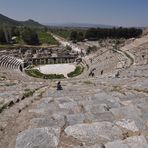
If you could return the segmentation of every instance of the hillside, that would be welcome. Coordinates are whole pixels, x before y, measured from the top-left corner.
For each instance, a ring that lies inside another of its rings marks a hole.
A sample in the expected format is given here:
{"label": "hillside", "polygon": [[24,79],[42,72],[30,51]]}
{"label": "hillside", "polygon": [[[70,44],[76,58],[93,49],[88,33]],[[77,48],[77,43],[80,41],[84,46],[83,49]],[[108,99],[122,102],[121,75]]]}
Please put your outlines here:
{"label": "hillside", "polygon": [[39,27],[43,27],[43,25],[35,21],[30,19],[25,21],[18,21],[10,18],[1,14],[0,15],[0,24],[6,24],[18,26],[24,26]]}
{"label": "hillside", "polygon": [[0,15],[0,24],[5,24],[18,25],[16,26],[21,25],[21,23],[17,21],[7,17],[1,14]]}
{"label": "hillside", "polygon": [[41,27],[45,26],[31,19],[30,19],[22,22],[20,23],[24,25],[24,26],[37,27]]}

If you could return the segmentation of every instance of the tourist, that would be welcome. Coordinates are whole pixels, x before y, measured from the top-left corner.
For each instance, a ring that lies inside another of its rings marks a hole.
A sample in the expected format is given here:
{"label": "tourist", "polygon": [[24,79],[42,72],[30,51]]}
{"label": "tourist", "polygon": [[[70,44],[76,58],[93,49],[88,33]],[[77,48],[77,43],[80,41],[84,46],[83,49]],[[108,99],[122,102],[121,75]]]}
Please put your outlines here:
{"label": "tourist", "polygon": [[19,68],[22,73],[23,71],[23,66],[22,68],[21,64]]}
{"label": "tourist", "polygon": [[145,57],[145,55],[142,55],[143,60]]}
{"label": "tourist", "polygon": [[92,74],[92,72],[90,72],[89,75],[90,77]]}
{"label": "tourist", "polygon": [[101,75],[103,75],[103,69],[101,72]]}
{"label": "tourist", "polygon": [[119,78],[120,72],[119,74],[119,70],[115,75],[116,78]]}
{"label": "tourist", "polygon": [[93,78],[95,74],[94,73],[93,71],[91,74]]}
{"label": "tourist", "polygon": [[60,80],[57,84],[57,90],[63,90],[62,85],[61,87],[61,83]]}

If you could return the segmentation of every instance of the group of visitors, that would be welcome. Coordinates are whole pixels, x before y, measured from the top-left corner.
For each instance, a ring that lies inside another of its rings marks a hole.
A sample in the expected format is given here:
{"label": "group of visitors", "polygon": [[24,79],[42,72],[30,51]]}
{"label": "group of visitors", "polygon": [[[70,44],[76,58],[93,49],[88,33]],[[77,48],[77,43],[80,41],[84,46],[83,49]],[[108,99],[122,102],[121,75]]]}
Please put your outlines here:
{"label": "group of visitors", "polygon": [[[62,86],[60,81],[58,81],[57,86],[57,91],[62,90],[63,90]],[[89,74],[89,76],[95,77],[94,76],[94,71],[97,69],[93,69]],[[115,75],[116,78],[119,78],[120,75],[119,70]],[[101,72],[101,75],[103,75],[103,69]]]}

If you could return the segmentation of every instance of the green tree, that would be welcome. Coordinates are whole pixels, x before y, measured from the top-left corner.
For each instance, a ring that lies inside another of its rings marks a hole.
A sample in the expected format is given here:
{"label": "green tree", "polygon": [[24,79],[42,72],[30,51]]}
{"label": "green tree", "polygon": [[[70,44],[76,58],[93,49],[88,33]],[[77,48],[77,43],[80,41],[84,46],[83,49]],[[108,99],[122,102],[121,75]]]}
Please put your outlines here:
{"label": "green tree", "polygon": [[84,36],[82,32],[79,32],[78,35],[78,39],[77,40],[79,41],[83,41],[84,40]]}
{"label": "green tree", "polygon": [[5,35],[3,30],[4,29],[0,28],[0,43],[6,43]]}
{"label": "green tree", "polygon": [[38,34],[32,29],[28,28],[24,28],[22,32],[22,38],[26,44],[31,45],[38,45],[39,43]]}
{"label": "green tree", "polygon": [[71,39],[69,40],[76,41],[77,41],[78,37],[78,35],[77,31],[72,31],[69,38]]}
{"label": "green tree", "polygon": [[85,34],[85,38],[89,39],[90,40],[96,40],[97,38],[97,29],[93,28],[91,28],[87,30]]}

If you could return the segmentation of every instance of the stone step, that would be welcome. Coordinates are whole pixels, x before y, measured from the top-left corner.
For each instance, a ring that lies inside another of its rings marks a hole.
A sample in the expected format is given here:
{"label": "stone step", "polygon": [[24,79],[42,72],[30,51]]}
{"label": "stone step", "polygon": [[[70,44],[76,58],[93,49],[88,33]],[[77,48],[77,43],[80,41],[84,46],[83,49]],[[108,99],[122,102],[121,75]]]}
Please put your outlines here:
{"label": "stone step", "polygon": [[148,144],[144,136],[132,136],[134,137],[130,137],[124,140],[119,140],[111,142],[108,142],[106,145],[105,143],[105,148],[120,148],[118,147],[123,148],[147,148],[148,146]]}

